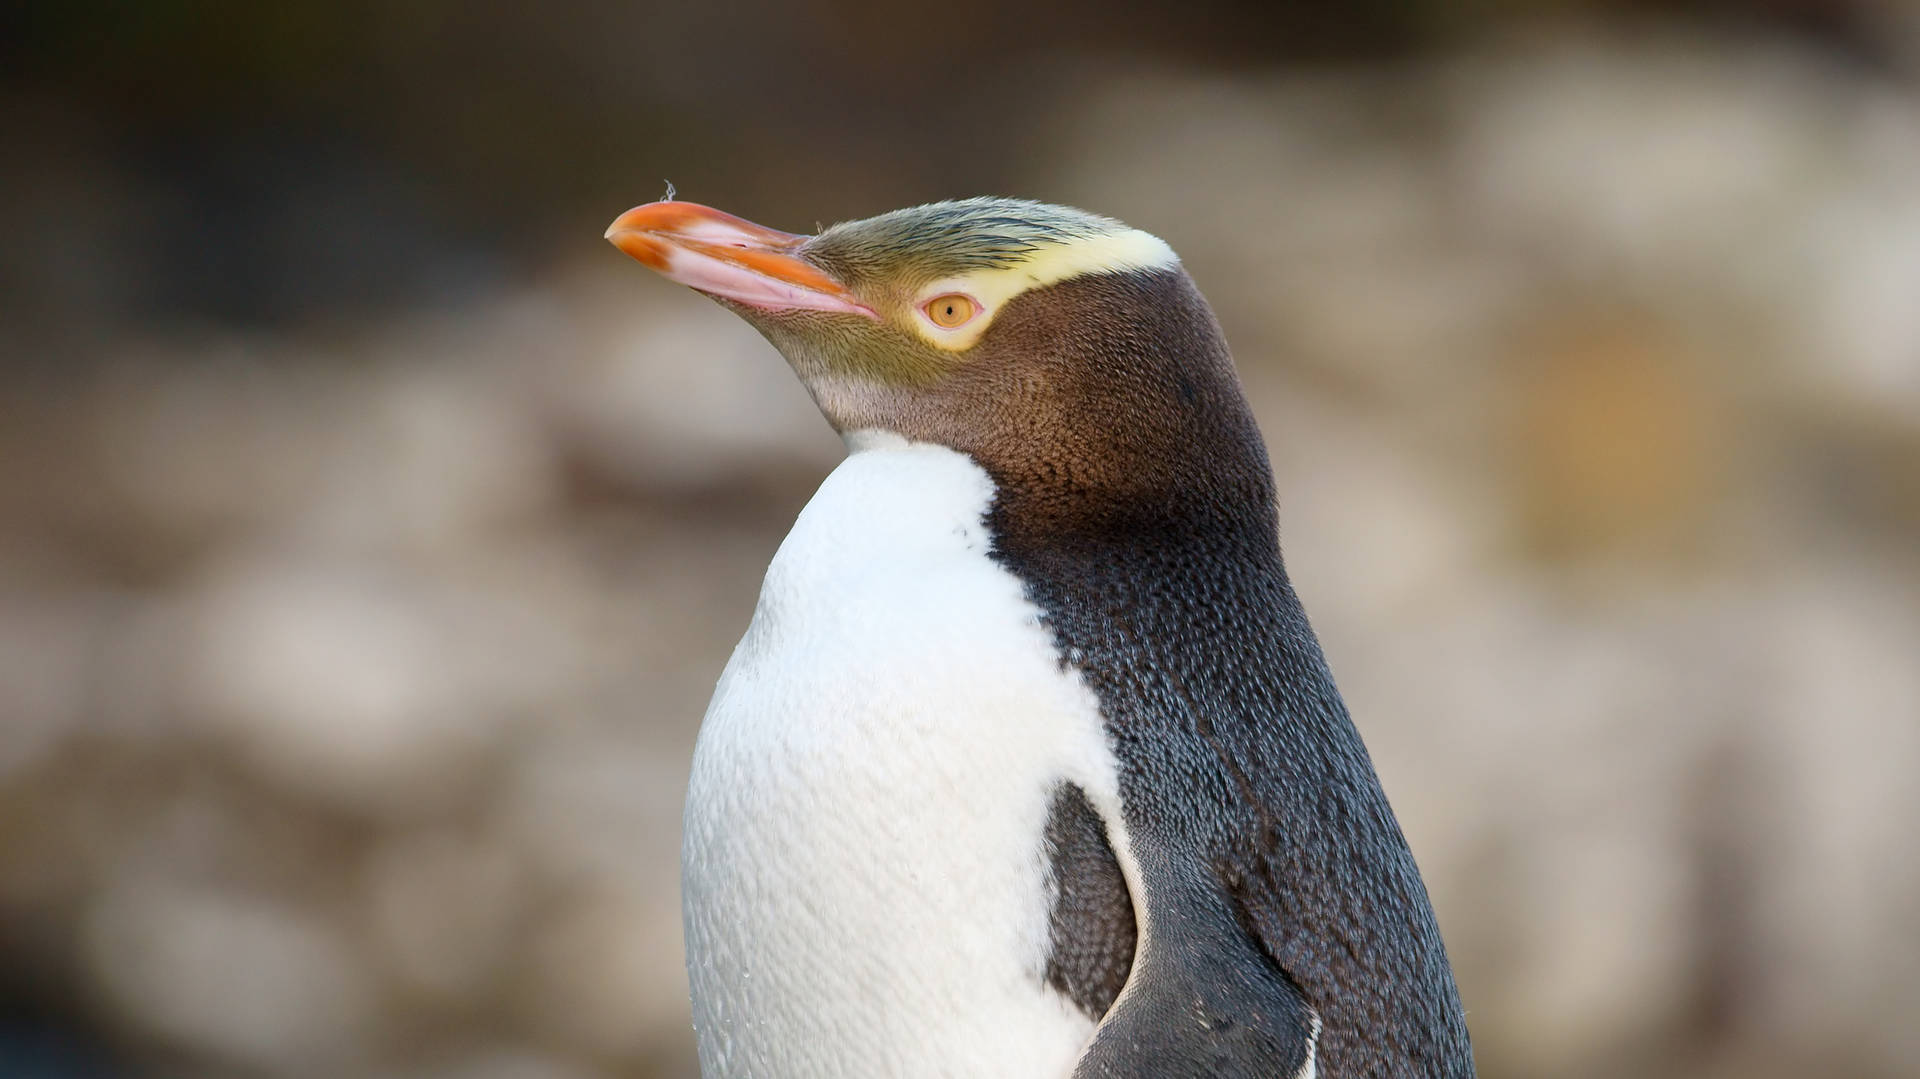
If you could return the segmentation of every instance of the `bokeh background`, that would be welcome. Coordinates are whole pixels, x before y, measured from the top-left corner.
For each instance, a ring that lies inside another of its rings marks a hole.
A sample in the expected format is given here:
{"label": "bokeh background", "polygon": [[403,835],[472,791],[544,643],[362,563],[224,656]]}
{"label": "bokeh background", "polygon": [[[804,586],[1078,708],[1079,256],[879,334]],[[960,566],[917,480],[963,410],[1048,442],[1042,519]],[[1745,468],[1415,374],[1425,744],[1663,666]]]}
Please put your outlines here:
{"label": "bokeh background", "polygon": [[0,65],[0,1077],[635,1079],[694,1075],[677,924],[677,809],[698,717],[776,543],[840,448],[771,350],[727,313],[655,278],[601,242],[612,215],[665,189],[791,230],[940,197],[1003,192],[1087,206],[1157,232],[1179,249],[1226,324],[1280,474],[1287,556],[1437,900],[1485,1077],[1915,1077],[1920,1059],[1920,11],[1898,0],[1228,3],[555,3],[78,1],[9,8]]}

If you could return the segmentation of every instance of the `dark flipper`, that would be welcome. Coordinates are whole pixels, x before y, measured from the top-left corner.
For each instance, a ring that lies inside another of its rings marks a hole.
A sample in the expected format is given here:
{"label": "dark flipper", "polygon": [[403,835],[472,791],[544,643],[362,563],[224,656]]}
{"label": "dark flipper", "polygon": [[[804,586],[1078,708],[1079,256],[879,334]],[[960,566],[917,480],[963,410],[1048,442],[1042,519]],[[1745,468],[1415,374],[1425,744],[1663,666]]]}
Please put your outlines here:
{"label": "dark flipper", "polygon": [[1171,867],[1147,857],[1140,868],[1149,881],[1149,933],[1130,983],[1074,1072],[1074,1079],[1287,1079],[1300,1075],[1312,1049],[1317,1024],[1297,985],[1247,934],[1218,886],[1203,879],[1184,879]]}
{"label": "dark flipper", "polygon": [[1148,853],[1142,864],[1156,931],[1145,952],[1138,954],[1133,900],[1108,837],[1107,827],[1080,788],[1067,782],[1055,791],[1045,839],[1056,889],[1046,981],[1103,1026],[1075,1073],[1076,1079],[1203,1076],[1230,1079],[1288,1079],[1300,1073],[1314,1036],[1314,1019],[1294,982],[1265,951],[1232,898],[1205,874],[1183,876]]}
{"label": "dark flipper", "polygon": [[1056,894],[1050,920],[1050,951],[1046,972],[1046,981],[1095,1021],[1105,1016],[1122,990],[1134,961],[1136,930],[1132,901],[1105,826],[1080,787],[1064,782],[1055,793],[1046,830],[1046,842]]}

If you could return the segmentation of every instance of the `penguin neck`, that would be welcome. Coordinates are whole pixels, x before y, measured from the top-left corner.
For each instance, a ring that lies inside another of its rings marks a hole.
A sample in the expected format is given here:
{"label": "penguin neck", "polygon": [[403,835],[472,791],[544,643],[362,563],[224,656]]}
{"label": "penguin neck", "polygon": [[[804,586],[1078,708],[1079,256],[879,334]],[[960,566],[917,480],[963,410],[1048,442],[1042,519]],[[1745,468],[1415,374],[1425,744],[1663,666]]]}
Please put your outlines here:
{"label": "penguin neck", "polygon": [[[1241,548],[1241,559],[1278,562],[1276,495],[1266,451],[1216,318],[1185,273],[1165,271],[1096,278],[1051,290],[1022,324],[1029,338],[999,343],[1003,351],[1018,354],[1004,383],[1026,391],[1001,392],[995,424],[975,423],[996,433],[955,444],[978,459],[995,481],[1003,536],[1023,547],[1178,544]],[[1100,318],[1078,318],[1083,309],[1103,312]]]}
{"label": "penguin neck", "polygon": [[1211,668],[1214,678],[1283,695],[1288,706],[1277,711],[1289,721],[1325,729],[1336,739],[1358,743],[1301,602],[1288,577],[1279,544],[1276,506],[1264,454],[1246,456],[1210,476],[1179,476],[1148,491],[1115,491],[1023,482],[1024,477],[995,477],[997,492],[986,516],[993,557],[1020,577],[1068,654],[1087,654],[1096,643],[1140,661]]}

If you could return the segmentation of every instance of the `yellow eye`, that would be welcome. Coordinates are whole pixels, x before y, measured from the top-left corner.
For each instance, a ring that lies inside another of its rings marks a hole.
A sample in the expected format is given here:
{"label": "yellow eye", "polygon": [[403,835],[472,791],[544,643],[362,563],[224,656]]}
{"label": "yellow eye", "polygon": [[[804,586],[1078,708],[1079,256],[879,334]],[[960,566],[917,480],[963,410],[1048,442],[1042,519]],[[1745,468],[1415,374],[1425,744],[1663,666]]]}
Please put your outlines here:
{"label": "yellow eye", "polygon": [[954,328],[964,324],[973,318],[979,309],[975,301],[963,294],[944,294],[927,302],[923,308],[930,320],[940,328]]}

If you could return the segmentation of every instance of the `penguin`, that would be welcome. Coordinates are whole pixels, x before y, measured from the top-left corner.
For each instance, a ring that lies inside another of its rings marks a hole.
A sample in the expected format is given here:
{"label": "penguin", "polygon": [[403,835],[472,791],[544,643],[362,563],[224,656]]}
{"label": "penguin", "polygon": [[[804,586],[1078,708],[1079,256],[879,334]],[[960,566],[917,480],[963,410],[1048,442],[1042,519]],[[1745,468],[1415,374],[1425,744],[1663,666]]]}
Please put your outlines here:
{"label": "penguin", "polygon": [[908,208],[806,234],[783,233],[689,201],[655,201],[619,215],[605,235],[621,252],[735,311],[781,353],[850,451],[803,509],[769,565],[752,619],[720,677],[697,739],[685,808],[682,872],[687,962],[699,1059],[706,1079],[1104,1079],[1394,1079],[1475,1074],[1462,1006],[1424,883],[1282,563],[1274,476],[1218,321],[1172,249],[1157,236],[1082,210],[1008,198],[976,198]]}

